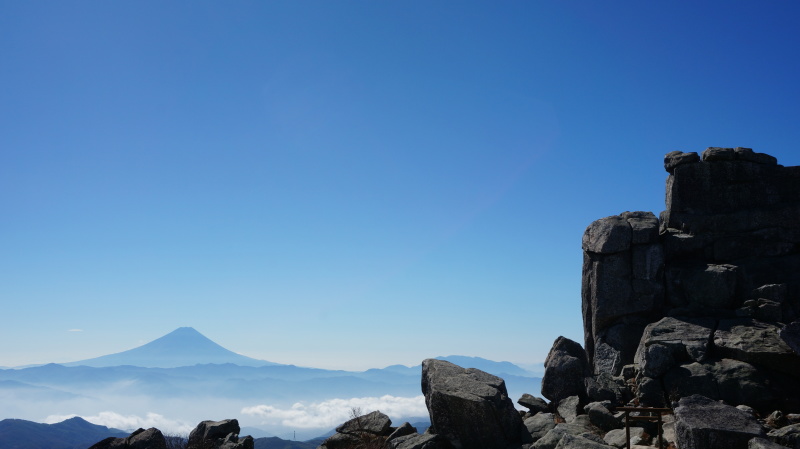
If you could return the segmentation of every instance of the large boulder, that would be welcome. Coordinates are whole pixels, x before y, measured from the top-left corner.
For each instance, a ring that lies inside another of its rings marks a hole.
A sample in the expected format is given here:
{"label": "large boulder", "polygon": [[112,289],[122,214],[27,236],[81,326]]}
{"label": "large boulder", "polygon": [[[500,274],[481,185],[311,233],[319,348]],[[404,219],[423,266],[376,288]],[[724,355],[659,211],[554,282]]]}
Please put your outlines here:
{"label": "large boulder", "polygon": [[212,421],[208,420],[200,423],[190,432],[187,445],[187,449],[253,449],[254,445],[254,440],[249,436],[240,439],[238,435],[240,431],[238,420],[234,419],[228,419],[220,421]]}
{"label": "large boulder", "polygon": [[553,403],[558,404],[563,400],[571,396],[578,396],[583,400],[587,397],[584,378],[591,374],[585,352],[579,344],[564,337],[558,337],[555,341],[545,360],[545,372],[541,384],[541,394]]}
{"label": "large boulder", "polygon": [[390,418],[379,411],[374,411],[364,415],[358,414],[335,429],[336,433],[321,443],[319,449],[345,449],[373,447],[378,448],[386,447],[388,442],[395,446],[411,444],[406,436],[417,434],[416,429],[407,422],[399,428],[392,428]]}
{"label": "large boulder", "polygon": [[693,395],[680,399],[674,411],[676,436],[678,445],[681,449],[706,449],[715,448],[738,449],[747,449],[749,440],[756,437],[764,437],[764,429],[752,415],[729,405],[698,395]]}
{"label": "large boulder", "polygon": [[336,428],[336,432],[346,434],[358,434],[364,432],[376,435],[390,435],[391,421],[389,417],[379,411],[374,411],[365,415],[357,416],[349,420]]}
{"label": "large boulder", "polygon": [[465,369],[449,362],[435,359],[426,359],[422,364],[422,389],[431,420],[431,432],[443,436],[457,449],[503,449],[510,445],[521,443],[523,428],[522,419],[508,396],[504,381],[500,378],[476,369]]}

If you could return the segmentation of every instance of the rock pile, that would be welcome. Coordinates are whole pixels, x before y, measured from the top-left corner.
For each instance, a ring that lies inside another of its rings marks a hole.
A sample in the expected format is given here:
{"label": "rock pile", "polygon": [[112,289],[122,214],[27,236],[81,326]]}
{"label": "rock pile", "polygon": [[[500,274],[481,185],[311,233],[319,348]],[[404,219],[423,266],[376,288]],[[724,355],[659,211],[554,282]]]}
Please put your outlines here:
{"label": "rock pile", "polygon": [[[249,436],[239,438],[240,427],[236,418],[222,421],[203,421],[190,433],[187,444],[185,449],[254,449],[254,439]],[[125,438],[107,438],[93,445],[88,449],[167,449],[167,441],[162,432],[155,428],[148,429],[138,429]]]}
{"label": "rock pile", "polygon": [[355,417],[336,428],[336,433],[321,444],[318,449],[437,449],[445,447],[444,439],[431,433],[419,434],[416,428],[407,422],[398,427],[392,427],[390,418],[379,411],[374,411],[368,414]]}

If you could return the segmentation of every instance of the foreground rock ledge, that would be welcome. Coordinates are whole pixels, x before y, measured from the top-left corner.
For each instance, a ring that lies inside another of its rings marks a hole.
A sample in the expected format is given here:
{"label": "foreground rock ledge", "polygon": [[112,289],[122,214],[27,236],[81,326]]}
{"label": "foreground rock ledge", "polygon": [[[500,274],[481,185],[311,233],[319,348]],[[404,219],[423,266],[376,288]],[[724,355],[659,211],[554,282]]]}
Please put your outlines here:
{"label": "foreground rock ledge", "polygon": [[729,405],[709,399],[699,395],[693,395],[680,399],[678,407],[674,410],[675,416],[676,436],[679,449],[706,449],[710,448],[747,449],[749,441],[754,438],[765,436],[764,430],[753,415]]}

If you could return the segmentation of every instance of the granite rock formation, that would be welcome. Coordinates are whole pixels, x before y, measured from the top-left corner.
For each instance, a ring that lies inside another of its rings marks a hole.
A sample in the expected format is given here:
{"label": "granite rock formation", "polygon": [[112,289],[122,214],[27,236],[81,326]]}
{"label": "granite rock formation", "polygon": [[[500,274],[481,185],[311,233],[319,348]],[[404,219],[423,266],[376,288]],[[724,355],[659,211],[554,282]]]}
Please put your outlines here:
{"label": "granite rock formation", "polygon": [[664,166],[668,174],[666,185],[666,208],[658,219],[650,212],[627,212],[595,221],[587,227],[582,244],[584,255],[582,298],[585,345],[589,367],[596,377],[603,374],[619,380],[626,365],[635,364],[636,378],[630,383],[642,405],[664,405],[685,396],[696,393],[734,405],[745,404],[765,413],[777,408],[800,410],[800,346],[798,342],[800,310],[800,167],[782,167],[774,157],[744,148],[709,148],[700,154],[676,152],[665,155]]}

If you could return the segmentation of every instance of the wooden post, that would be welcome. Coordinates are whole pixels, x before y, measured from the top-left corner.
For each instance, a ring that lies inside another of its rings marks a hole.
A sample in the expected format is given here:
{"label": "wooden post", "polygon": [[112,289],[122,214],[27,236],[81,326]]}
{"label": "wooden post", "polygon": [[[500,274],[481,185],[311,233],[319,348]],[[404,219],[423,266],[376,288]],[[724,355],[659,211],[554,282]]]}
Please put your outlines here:
{"label": "wooden post", "polygon": [[629,411],[625,410],[625,417],[626,437],[626,447],[627,449],[631,449],[630,446],[630,436],[629,415]]}

